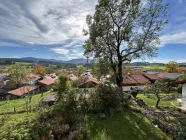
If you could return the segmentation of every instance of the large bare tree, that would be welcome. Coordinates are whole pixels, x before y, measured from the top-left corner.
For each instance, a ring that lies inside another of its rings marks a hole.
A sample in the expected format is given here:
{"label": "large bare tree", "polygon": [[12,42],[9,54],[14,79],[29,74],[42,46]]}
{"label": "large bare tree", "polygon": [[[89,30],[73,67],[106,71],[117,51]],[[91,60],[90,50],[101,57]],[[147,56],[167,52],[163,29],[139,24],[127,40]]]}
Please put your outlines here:
{"label": "large bare tree", "polygon": [[85,55],[92,55],[96,58],[103,58],[107,60],[115,75],[117,84],[120,88],[123,83],[122,65],[125,63],[131,62],[131,60],[147,56],[151,56],[151,57],[156,55],[156,45],[160,43],[159,36],[159,32],[163,29],[164,25],[168,22],[167,17],[167,9],[168,5],[163,4],[162,0],[146,0],[146,4],[140,0],[99,0],[96,6],[94,16],[88,15],[86,21],[88,29],[83,29],[85,35],[89,35],[89,39],[85,41],[84,47],[85,51]]}

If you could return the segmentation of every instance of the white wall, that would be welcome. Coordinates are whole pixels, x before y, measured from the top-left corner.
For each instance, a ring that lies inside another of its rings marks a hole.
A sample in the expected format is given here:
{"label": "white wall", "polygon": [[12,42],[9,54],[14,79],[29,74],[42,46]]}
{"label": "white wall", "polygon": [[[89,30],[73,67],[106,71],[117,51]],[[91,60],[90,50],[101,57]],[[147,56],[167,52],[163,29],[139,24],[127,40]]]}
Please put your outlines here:
{"label": "white wall", "polygon": [[186,106],[186,82],[184,85],[183,83],[182,94],[182,106]]}

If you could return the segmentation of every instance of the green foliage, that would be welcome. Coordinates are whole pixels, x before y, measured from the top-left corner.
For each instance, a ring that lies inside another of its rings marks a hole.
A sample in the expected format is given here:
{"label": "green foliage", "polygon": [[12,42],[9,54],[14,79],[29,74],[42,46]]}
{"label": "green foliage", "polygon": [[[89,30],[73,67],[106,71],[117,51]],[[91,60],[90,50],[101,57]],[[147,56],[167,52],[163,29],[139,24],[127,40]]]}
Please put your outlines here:
{"label": "green foliage", "polygon": [[181,84],[179,84],[178,87],[177,91],[178,93],[182,93],[182,89],[183,85]]}
{"label": "green foliage", "polygon": [[159,95],[161,93],[170,93],[172,90],[173,84],[171,80],[167,79],[159,79],[161,80],[156,80],[154,84],[147,84],[144,88],[144,93],[151,93],[155,95],[156,95],[157,99],[156,105],[155,105],[157,108],[161,99]]}
{"label": "green foliage", "polygon": [[25,139],[30,140],[38,140],[39,138],[37,134],[33,133],[32,132],[33,121],[32,123],[31,119],[25,117],[14,119],[9,116],[5,116],[0,118],[0,139],[5,140],[13,139],[16,140],[21,140]]}
{"label": "green foliage", "polygon": [[10,68],[8,72],[9,72],[9,77],[8,78],[10,81],[11,85],[15,88],[19,87],[24,79],[26,79],[26,76],[27,72],[25,68],[26,67],[24,67],[19,64],[16,64],[14,65]]}
{"label": "green foliage", "polygon": [[129,99],[128,99],[129,97],[130,96],[125,93],[123,93],[122,89],[114,86],[108,83],[109,84],[103,85],[99,85],[96,90],[90,93],[89,104],[89,109],[90,111],[103,112],[108,114],[113,113],[116,111],[119,111],[124,110],[125,107],[128,107]]}
{"label": "green foliage", "polygon": [[58,101],[60,101],[63,97],[65,93],[69,90],[70,86],[69,80],[67,75],[62,74],[58,76],[58,79],[54,85],[54,89],[57,90]]}
{"label": "green foliage", "polygon": [[92,66],[92,70],[95,75],[99,78],[102,76],[105,76],[109,73],[110,67],[108,63],[108,61],[105,57],[105,59],[100,58],[98,62],[99,63],[97,63]]}
{"label": "green foliage", "polygon": [[168,72],[175,73],[173,72],[178,72],[179,70],[179,64],[177,62],[172,61],[168,62],[165,66],[165,70]]}
{"label": "green foliage", "polygon": [[41,76],[44,76],[46,72],[45,69],[46,68],[39,64],[36,64],[33,68],[32,72],[35,74],[37,74]]}
{"label": "green foliage", "polygon": [[130,63],[134,59],[149,57],[153,57],[157,55],[156,50],[156,45],[159,44],[159,33],[167,22],[167,5],[163,5],[163,0],[149,0],[144,8],[142,5],[142,1],[138,0],[103,0],[99,0],[95,11],[94,16],[88,15],[86,21],[88,26],[88,30],[83,30],[86,36],[89,34],[89,39],[85,41],[84,46],[85,51],[84,52],[85,55],[92,55],[96,58],[107,58],[110,66],[115,74],[117,86],[121,87],[123,80],[122,73],[122,63]]}
{"label": "green foliage", "polygon": [[49,67],[45,68],[46,74],[50,74],[55,72],[55,67],[51,65]]}
{"label": "green foliage", "polygon": [[77,67],[77,71],[81,74],[86,71],[86,68],[84,66],[80,65],[77,65],[79,66],[75,66]]}
{"label": "green foliage", "polygon": [[79,102],[75,99],[77,99],[77,95],[75,91],[76,90],[65,90],[66,94],[53,106],[47,109],[42,109],[39,114],[37,121],[35,123],[34,128],[35,132],[40,138],[51,139],[65,139],[69,138],[69,133],[73,131],[72,139],[80,138],[85,139],[87,139],[88,134],[87,133],[85,129],[84,131],[83,120],[84,116],[82,110],[81,112],[81,107],[79,107]]}

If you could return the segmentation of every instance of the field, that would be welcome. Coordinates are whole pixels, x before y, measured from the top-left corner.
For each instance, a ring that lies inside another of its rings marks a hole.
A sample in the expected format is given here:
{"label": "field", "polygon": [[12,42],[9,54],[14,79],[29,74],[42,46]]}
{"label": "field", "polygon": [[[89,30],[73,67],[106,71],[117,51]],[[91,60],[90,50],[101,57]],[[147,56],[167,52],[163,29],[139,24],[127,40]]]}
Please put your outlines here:
{"label": "field", "polygon": [[[163,106],[170,107],[180,106],[178,102],[177,101],[178,98],[181,98],[181,95],[178,93],[172,93],[170,94],[159,94],[161,98],[161,100],[159,104],[159,106]],[[143,99],[148,106],[155,106],[157,98],[156,97],[154,94],[138,94],[137,97]]]}
{"label": "field", "polygon": [[137,122],[142,118],[141,114],[130,112],[123,112],[125,113],[120,113],[116,114],[113,116],[108,116],[106,119],[102,120],[97,116],[99,115],[89,115],[87,118],[87,129],[88,129],[92,140],[122,140],[126,139],[135,140],[155,140],[157,134],[158,139],[160,139],[167,140],[172,139],[164,133],[158,128],[155,128],[155,132],[154,134],[153,127],[148,119],[144,118],[138,126]]}
{"label": "field", "polygon": [[[26,109],[25,108],[25,100],[24,98],[20,98],[22,99],[10,100],[9,101],[7,104],[6,101],[0,101],[0,113],[13,111],[14,110],[14,106],[15,107],[17,111],[22,110]],[[52,93],[49,91],[44,93],[43,92],[43,97],[42,94],[38,94],[33,96],[32,99],[31,103],[28,104],[28,105],[33,107],[34,106],[38,105],[40,101],[48,95]]]}
{"label": "field", "polygon": [[148,66],[143,66],[145,70],[165,70],[165,67],[164,66],[156,65],[150,65]]}

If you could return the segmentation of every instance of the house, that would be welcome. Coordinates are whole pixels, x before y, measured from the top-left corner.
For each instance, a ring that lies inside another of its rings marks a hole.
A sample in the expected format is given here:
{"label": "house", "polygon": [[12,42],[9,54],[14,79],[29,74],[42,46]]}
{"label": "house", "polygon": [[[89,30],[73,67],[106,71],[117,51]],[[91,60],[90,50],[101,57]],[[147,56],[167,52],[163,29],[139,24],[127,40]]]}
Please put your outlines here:
{"label": "house", "polygon": [[37,83],[38,81],[43,79],[41,76],[34,74],[31,73],[27,75],[27,80],[26,78],[25,84],[27,84],[31,85]]}
{"label": "house", "polygon": [[96,78],[88,76],[84,76],[79,78],[81,79],[79,84],[78,85],[79,88],[89,88],[94,87],[99,84],[99,82]]}
{"label": "house", "polygon": [[123,82],[124,86],[136,86],[143,85],[151,83],[149,80],[142,75],[125,75],[123,79]]}
{"label": "house", "polygon": [[36,94],[40,92],[39,86],[35,85],[29,85],[25,86],[18,88],[14,90],[9,91],[8,90],[7,95],[11,95],[13,97],[21,97],[27,94],[31,94],[29,93],[34,94]]}
{"label": "house", "polygon": [[49,105],[49,106],[54,104],[54,103],[56,100],[56,94],[51,94],[49,95],[42,100],[42,103],[45,104]]}
{"label": "house", "polygon": [[166,79],[169,79],[175,81],[176,81],[185,74],[175,73],[168,73],[164,75],[165,80]]}
{"label": "house", "polygon": [[132,88],[136,88],[140,90],[143,90],[145,84],[149,84],[151,83],[150,80],[147,79],[147,78],[140,74],[136,75],[125,75],[123,78],[123,91],[127,92],[131,91]]}
{"label": "house", "polygon": [[145,77],[151,81],[153,83],[157,80],[164,78],[164,77],[166,74],[166,72],[160,72],[146,71],[148,72],[144,72],[143,75]]}
{"label": "house", "polygon": [[78,77],[76,76],[72,73],[68,75],[70,81],[74,81],[78,79]]}
{"label": "house", "polygon": [[44,76],[44,78],[49,79],[57,80],[58,79],[58,75],[57,77],[56,73],[51,73],[53,74],[48,74]]}
{"label": "house", "polygon": [[48,90],[52,87],[56,80],[52,79],[43,78],[45,79],[38,81],[38,84],[41,86],[41,90],[45,90],[44,91]]}

